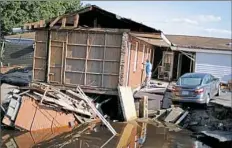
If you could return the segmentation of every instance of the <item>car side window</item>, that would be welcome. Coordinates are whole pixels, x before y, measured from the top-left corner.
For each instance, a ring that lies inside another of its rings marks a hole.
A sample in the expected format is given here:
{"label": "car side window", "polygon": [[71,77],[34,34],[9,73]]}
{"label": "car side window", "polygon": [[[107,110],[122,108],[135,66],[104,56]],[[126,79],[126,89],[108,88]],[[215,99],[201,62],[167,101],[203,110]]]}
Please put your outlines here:
{"label": "car side window", "polygon": [[210,79],[208,75],[206,76],[205,76],[203,80],[203,84],[208,84],[210,81]]}

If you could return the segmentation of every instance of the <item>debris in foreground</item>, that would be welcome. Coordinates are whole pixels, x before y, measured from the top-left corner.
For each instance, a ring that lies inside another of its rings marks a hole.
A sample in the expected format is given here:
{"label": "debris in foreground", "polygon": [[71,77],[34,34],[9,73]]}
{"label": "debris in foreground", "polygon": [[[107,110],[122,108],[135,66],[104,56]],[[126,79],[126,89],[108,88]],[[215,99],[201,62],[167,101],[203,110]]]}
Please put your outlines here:
{"label": "debris in foreground", "polygon": [[104,124],[108,127],[111,132],[115,135],[117,134],[116,132],[105,118],[101,114],[96,108],[94,104],[89,97],[86,96],[79,86],[77,89],[78,93],[67,89],[68,94],[63,92],[57,88],[43,83],[31,83],[30,87],[26,88],[20,88],[12,90],[8,96],[8,100],[4,102],[1,107],[6,112],[2,121],[3,124],[13,127],[20,130],[35,131],[45,129],[54,129],[67,126],[72,127],[78,124],[78,123],[82,124],[88,122],[92,122],[97,120],[100,118]]}
{"label": "debris in foreground", "polygon": [[232,132],[228,131],[221,131],[215,130],[217,131],[202,131],[201,133],[207,136],[218,139],[221,143],[222,142],[232,141]]}

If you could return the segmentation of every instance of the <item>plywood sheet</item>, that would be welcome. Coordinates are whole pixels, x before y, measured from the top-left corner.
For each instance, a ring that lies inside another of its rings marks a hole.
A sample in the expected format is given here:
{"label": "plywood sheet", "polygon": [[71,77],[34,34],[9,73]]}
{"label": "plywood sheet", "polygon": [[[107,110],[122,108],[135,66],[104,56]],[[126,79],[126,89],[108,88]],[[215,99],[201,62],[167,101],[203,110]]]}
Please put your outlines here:
{"label": "plywood sheet", "polygon": [[88,59],[103,59],[104,57],[104,47],[95,47],[91,46],[93,47],[89,47],[88,55]]}
{"label": "plywood sheet", "polygon": [[122,35],[116,34],[107,34],[106,39],[106,46],[121,46],[122,40]]}
{"label": "plywood sheet", "polygon": [[84,73],[78,73],[70,72],[66,72],[65,77],[66,75],[65,80],[66,84],[71,84],[75,85],[79,84],[80,85],[84,85]]}
{"label": "plywood sheet", "polygon": [[124,117],[124,118],[126,121],[133,120],[137,118],[135,107],[133,95],[131,87],[128,87],[118,86],[118,89],[120,101]]}
{"label": "plywood sheet", "polygon": [[119,48],[112,48],[106,47],[105,55],[105,59],[108,60],[115,60],[120,61],[121,51],[121,49]]}
{"label": "plywood sheet", "polygon": [[69,32],[68,37],[68,43],[79,44],[87,44],[87,33],[83,32]]}
{"label": "plywood sheet", "polygon": [[97,86],[101,87],[101,81],[102,83],[101,79],[102,81],[101,76],[102,75],[91,74],[87,74],[86,77],[86,85],[91,86]]}
{"label": "plywood sheet", "polygon": [[118,76],[104,75],[103,78],[103,86],[106,88],[113,88],[111,89],[117,88],[118,84]]}
{"label": "plywood sheet", "polygon": [[86,51],[87,47],[85,46],[78,46],[68,45],[67,50],[67,57],[80,58],[86,58]]}
{"label": "plywood sheet", "polygon": [[104,73],[117,74],[118,76],[119,72],[119,62],[105,62],[104,66],[105,64]]}
{"label": "plywood sheet", "polygon": [[96,61],[87,61],[87,72],[100,73],[102,73],[102,62]]}

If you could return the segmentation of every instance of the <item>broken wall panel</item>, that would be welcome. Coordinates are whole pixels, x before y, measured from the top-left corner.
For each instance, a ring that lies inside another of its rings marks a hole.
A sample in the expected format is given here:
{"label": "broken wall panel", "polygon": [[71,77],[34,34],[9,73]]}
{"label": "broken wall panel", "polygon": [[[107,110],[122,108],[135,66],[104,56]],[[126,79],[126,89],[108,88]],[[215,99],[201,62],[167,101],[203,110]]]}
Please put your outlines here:
{"label": "broken wall panel", "polygon": [[37,30],[35,36],[35,48],[34,52],[33,69],[33,80],[36,81],[45,81],[46,77],[46,73],[47,59],[47,49],[48,31],[46,30]]}
{"label": "broken wall panel", "polygon": [[22,100],[23,100],[15,121],[15,126],[22,129],[29,131],[35,131],[43,129],[51,129],[49,128],[55,129],[61,127],[67,127],[69,126],[69,122],[74,122],[75,120],[74,116],[70,113],[66,114],[62,112],[57,109],[52,109],[52,108],[38,103],[34,100],[29,97],[23,96]]}

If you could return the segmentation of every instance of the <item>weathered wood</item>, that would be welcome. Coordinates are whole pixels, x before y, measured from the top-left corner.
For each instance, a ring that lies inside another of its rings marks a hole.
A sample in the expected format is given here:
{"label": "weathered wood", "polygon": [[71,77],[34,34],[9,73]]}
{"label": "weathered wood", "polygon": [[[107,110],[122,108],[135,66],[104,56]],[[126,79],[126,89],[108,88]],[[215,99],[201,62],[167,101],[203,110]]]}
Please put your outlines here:
{"label": "weathered wood", "polygon": [[189,111],[185,111],[185,113],[174,123],[178,125],[180,122],[181,124],[182,119],[183,121],[184,119],[189,113]]}
{"label": "weathered wood", "polygon": [[74,15],[74,27],[77,27],[79,22],[79,14],[75,14],[77,15]]}
{"label": "weathered wood", "polygon": [[132,87],[128,87],[118,86],[118,90],[120,101],[121,107],[123,112],[124,118],[127,121],[133,120],[137,118],[136,111],[135,107],[134,100],[131,88]]}
{"label": "weathered wood", "polygon": [[[82,97],[91,108],[94,112],[101,120],[107,127],[112,133],[114,135],[118,134],[117,133],[114,129],[110,124],[102,115],[96,108],[94,105],[84,93],[79,86],[77,86],[77,90],[80,94]],[[74,92],[72,93],[75,94],[78,96],[80,96]]]}
{"label": "weathered wood", "polygon": [[61,16],[58,16],[55,20],[51,22],[49,26],[52,27],[61,19]]}
{"label": "weathered wood", "polygon": [[172,110],[165,119],[164,121],[167,122],[175,122],[178,117],[183,113],[183,110],[181,108],[177,107],[173,108]]}
{"label": "weathered wood", "polygon": [[66,25],[66,17],[63,17],[62,20],[62,26],[60,27],[65,27]]}
{"label": "weathered wood", "polygon": [[35,94],[41,97],[43,97],[43,100],[48,102],[57,104],[58,105],[63,107],[63,108],[68,110],[71,111],[85,115],[92,117],[90,116],[92,116],[91,113],[82,107],[80,106],[75,107],[70,105],[69,102],[68,102],[64,100],[58,100],[54,98],[49,98],[51,97],[44,96],[38,93],[34,92]]}
{"label": "weathered wood", "polygon": [[139,105],[139,117],[142,118],[148,118],[148,98],[149,97],[145,96],[140,100]]}

